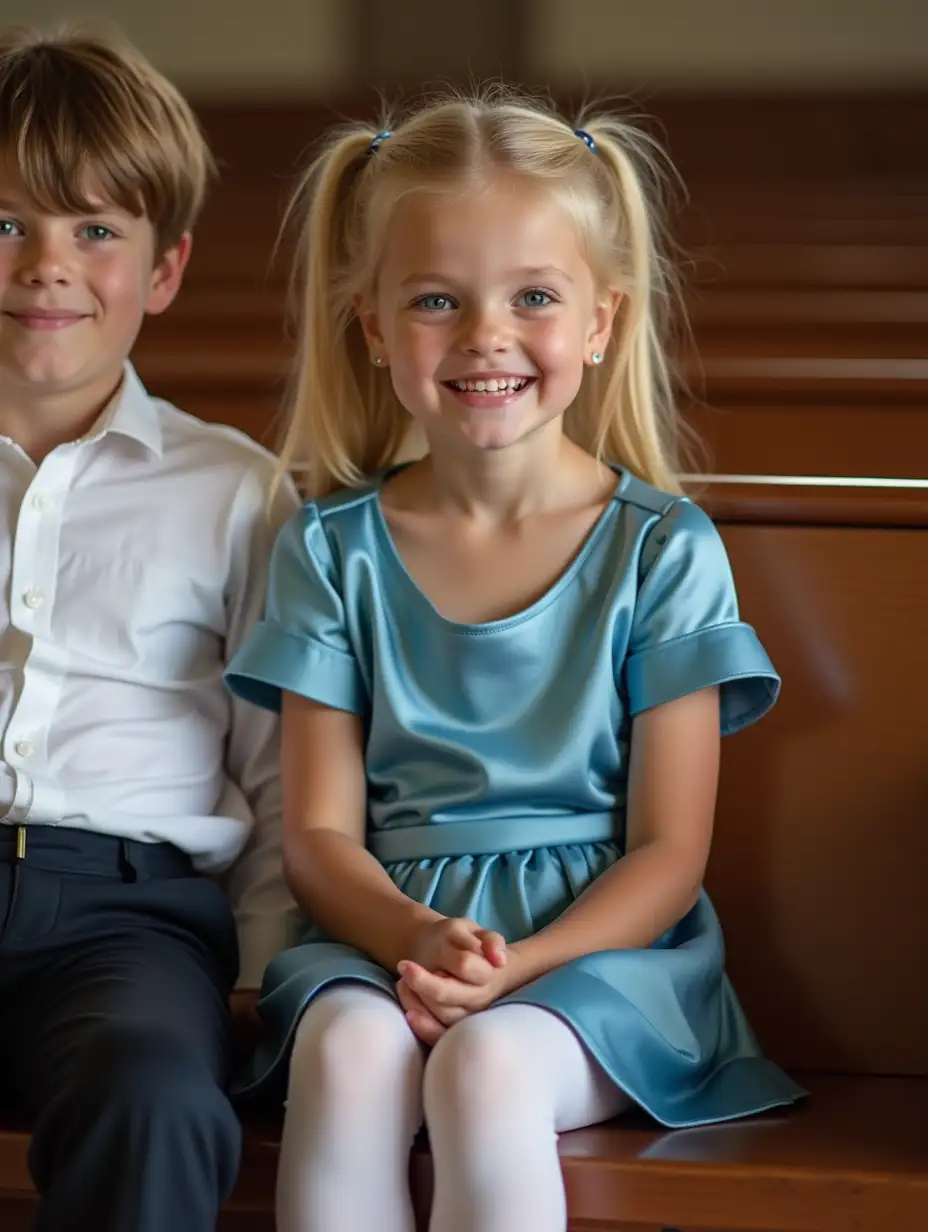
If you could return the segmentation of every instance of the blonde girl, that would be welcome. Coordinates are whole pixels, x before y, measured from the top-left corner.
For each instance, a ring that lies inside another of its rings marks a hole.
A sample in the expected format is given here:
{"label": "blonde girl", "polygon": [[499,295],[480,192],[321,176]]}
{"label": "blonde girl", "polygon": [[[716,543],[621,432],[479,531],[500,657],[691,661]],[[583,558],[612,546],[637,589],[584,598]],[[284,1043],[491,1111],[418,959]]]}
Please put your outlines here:
{"label": "blonde girl", "polygon": [[[761,1055],[725,973],[720,925],[702,887],[715,810],[720,737],[757,720],[775,701],[780,681],[752,628],[741,621],[726,552],[709,518],[681,494],[672,383],[664,348],[671,277],[660,253],[648,143],[617,117],[593,116],[579,129],[537,103],[502,95],[441,98],[377,132],[358,124],[333,136],[308,170],[297,203],[303,227],[301,346],[283,465],[304,471],[308,501],[277,539],[266,616],[227,675],[236,693],[282,713],[286,873],[312,925],[303,942],[270,964],[259,1007],[269,1030],[242,1093],[287,1100],[277,1199],[281,1232],[413,1232],[407,1160],[416,1131],[427,1126],[436,1172],[431,1232],[563,1232],[567,1222],[556,1135],[640,1106],[668,1127],[701,1125],[794,1102],[802,1091]],[[412,428],[425,448],[398,463]]]}

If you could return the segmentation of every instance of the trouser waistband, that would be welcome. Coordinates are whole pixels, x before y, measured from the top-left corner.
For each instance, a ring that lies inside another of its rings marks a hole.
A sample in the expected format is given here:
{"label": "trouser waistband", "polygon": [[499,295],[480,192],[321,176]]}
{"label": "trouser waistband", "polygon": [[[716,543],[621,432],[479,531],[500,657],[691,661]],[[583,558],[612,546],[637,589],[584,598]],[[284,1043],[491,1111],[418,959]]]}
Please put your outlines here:
{"label": "trouser waistband", "polygon": [[61,826],[11,825],[5,823],[0,826],[0,863],[7,864],[21,862],[48,872],[81,874],[117,878],[124,881],[183,878],[196,875],[190,856],[168,843],[148,843],[112,835]]}

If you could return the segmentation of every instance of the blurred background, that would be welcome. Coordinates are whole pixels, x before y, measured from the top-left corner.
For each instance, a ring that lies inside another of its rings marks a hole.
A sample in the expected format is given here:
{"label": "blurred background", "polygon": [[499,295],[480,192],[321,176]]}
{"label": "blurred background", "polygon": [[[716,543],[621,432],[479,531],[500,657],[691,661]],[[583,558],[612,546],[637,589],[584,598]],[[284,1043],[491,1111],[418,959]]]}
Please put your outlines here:
{"label": "blurred background", "polygon": [[454,0],[270,0],[239,6],[232,0],[96,0],[2,0],[2,20],[47,24],[63,18],[100,17],[114,21],[187,90],[202,97],[332,100],[332,96],[351,97],[362,85],[415,81],[472,70],[570,89],[585,81],[597,87],[663,89],[875,87],[924,86],[928,80],[928,7],[920,0]]}
{"label": "blurred background", "polygon": [[271,443],[290,348],[283,328],[288,246],[270,263],[279,220],[298,162],[329,122],[345,114],[376,114],[376,91],[397,95],[439,82],[495,78],[550,92],[568,107],[591,97],[619,95],[663,137],[691,192],[673,227],[687,254],[688,303],[701,358],[686,363],[699,397],[687,413],[709,446],[705,470],[729,473],[926,477],[928,462],[928,0],[417,0],[267,0],[247,5],[219,0],[0,0],[1,21],[44,26],[82,18],[114,22],[189,93],[223,166],[199,231],[187,289],[170,314],[149,324],[136,359],[152,388],[198,414],[232,422]]}

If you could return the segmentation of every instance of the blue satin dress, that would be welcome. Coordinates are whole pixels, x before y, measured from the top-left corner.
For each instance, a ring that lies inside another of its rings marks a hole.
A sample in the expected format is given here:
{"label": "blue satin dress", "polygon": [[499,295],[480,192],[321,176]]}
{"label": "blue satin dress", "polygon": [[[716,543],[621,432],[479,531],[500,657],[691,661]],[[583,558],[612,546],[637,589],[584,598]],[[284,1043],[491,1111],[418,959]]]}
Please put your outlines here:
{"label": "blue satin dress", "polygon": [[[740,621],[728,557],[710,518],[692,503],[663,493],[619,470],[615,494],[567,571],[541,599],[511,618],[474,626],[444,619],[406,572],[383,515],[378,492],[388,470],[365,486],[305,505],[282,530],[273,553],[266,615],[228,668],[227,682],[235,694],[277,710],[282,688],[364,717],[371,850],[406,895],[448,916],[468,917],[516,942],[551,922],[623,855],[630,732],[635,714],[705,687],[720,685],[722,734],[735,732],[762,716],[775,702],[780,680],[751,627]],[[724,938],[705,892],[691,911],[648,949],[601,951],[570,962],[504,998],[547,1008],[570,1025],[620,1088],[665,1126],[695,1126],[793,1103],[805,1093],[761,1053],[724,970]],[[280,954],[268,966],[258,1006],[268,1031],[239,1087],[240,1095],[282,1098],[294,1028],[312,998],[336,981],[359,981],[394,995],[395,975],[311,925],[301,944]]]}

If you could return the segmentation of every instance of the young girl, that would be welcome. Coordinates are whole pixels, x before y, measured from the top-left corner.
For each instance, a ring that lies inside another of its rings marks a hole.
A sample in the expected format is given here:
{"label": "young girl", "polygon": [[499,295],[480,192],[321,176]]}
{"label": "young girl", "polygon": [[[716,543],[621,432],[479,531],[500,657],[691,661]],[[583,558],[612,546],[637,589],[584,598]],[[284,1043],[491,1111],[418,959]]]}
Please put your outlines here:
{"label": "young girl", "polygon": [[[269,1030],[246,1091],[287,1093],[278,1190],[278,1226],[285,1232],[412,1232],[407,1160],[415,1132],[427,1125],[435,1169],[432,1232],[554,1232],[567,1226],[555,1136],[640,1105],[666,1126],[695,1126],[794,1102],[803,1092],[761,1055],[724,972],[720,925],[702,888],[715,807],[720,737],[758,719],[775,701],[779,679],[751,628],[740,621],[728,559],[709,517],[679,494],[670,378],[659,328],[670,280],[657,250],[645,140],[615,118],[594,118],[580,131],[532,103],[500,98],[438,101],[377,135],[357,125],[332,140],[305,177],[303,345],[284,466],[310,459],[309,501],[277,540],[266,616],[227,676],[236,693],[283,714],[285,861],[290,885],[314,923],[304,942],[270,964],[259,1008]],[[422,459],[395,464],[410,425],[428,442]]]}

